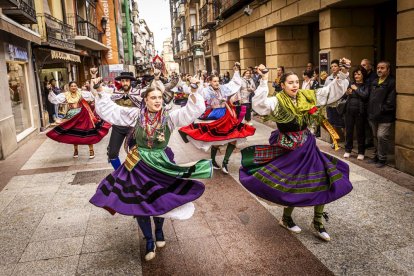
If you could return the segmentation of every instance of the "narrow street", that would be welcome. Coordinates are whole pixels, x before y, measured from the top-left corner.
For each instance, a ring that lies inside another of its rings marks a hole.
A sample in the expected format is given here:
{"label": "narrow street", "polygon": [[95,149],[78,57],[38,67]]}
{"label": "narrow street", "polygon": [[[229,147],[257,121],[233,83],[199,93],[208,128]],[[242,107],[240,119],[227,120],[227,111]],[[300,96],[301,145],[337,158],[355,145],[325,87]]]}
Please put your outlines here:
{"label": "narrow street", "polygon": [[[312,235],[309,228],[313,213],[313,208],[296,208],[293,214],[295,221],[304,230],[298,235],[293,235],[277,224],[283,208],[256,198],[238,184],[239,150],[231,157],[230,176],[216,170],[213,179],[205,181],[206,190],[203,196],[196,201],[196,213],[189,221],[166,221],[165,233],[167,241],[166,247],[156,251],[157,257],[151,262],[144,262],[144,243],[134,218],[118,215],[112,216],[105,211],[91,205],[88,201],[93,194],[100,180],[112,170],[106,159],[106,151],[109,135],[95,147],[96,158],[89,160],[87,147],[80,146],[78,159],[72,159],[72,145],[59,144],[49,139],[42,133],[0,164],[2,178],[0,182],[0,242],[2,246],[0,253],[0,275],[181,275],[396,275],[412,275],[414,268],[414,193],[412,189],[414,178],[390,168],[383,169],[391,179],[405,183],[395,183],[367,169],[369,165],[360,166],[349,162],[354,190],[347,196],[327,206],[330,219],[325,225],[332,238],[330,243],[322,242]],[[184,144],[176,131],[170,142],[177,162],[181,163],[209,157],[209,153],[200,152],[190,144]],[[271,128],[256,121],[257,132],[245,145],[264,143],[270,134]],[[320,148],[330,152],[329,144],[318,141]]]}

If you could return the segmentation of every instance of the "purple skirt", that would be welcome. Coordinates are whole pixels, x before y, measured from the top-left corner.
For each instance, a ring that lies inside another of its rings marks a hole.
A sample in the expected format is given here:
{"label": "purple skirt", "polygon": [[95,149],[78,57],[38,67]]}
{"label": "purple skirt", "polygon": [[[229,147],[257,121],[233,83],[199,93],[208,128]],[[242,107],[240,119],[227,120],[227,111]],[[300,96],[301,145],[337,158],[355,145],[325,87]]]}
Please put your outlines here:
{"label": "purple skirt", "polygon": [[[239,178],[242,185],[252,193],[269,201],[285,206],[297,207],[312,206],[330,203],[348,194],[353,188],[349,178],[349,166],[342,161],[330,155],[321,152],[316,145],[316,140],[314,136],[309,134],[305,143],[294,150],[288,150],[284,149],[280,150],[276,147],[269,148],[269,146],[255,146],[246,148],[242,150],[242,166],[239,173]],[[254,160],[267,160],[262,158],[271,153],[276,156],[264,164],[259,164]],[[275,130],[269,140],[271,145],[274,144],[279,133]]]}
{"label": "purple skirt", "polygon": [[[205,187],[203,183],[195,180],[177,178],[165,175],[147,165],[140,160],[131,172],[126,169],[124,165],[120,167],[101,181],[94,196],[90,199],[90,203],[107,210],[112,214],[118,213],[131,216],[160,216],[178,207],[195,200],[203,194]],[[172,159],[173,154],[167,149],[167,155]]]}

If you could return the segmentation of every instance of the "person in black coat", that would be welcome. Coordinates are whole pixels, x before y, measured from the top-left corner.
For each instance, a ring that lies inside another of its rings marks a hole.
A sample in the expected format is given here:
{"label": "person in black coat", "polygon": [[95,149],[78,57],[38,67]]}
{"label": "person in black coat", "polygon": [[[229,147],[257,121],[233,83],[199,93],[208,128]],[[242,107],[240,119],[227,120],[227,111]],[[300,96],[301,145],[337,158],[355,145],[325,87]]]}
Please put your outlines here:
{"label": "person in black coat", "polygon": [[356,128],[358,147],[358,160],[363,160],[365,153],[365,132],[366,102],[369,96],[369,86],[366,82],[367,72],[364,67],[359,65],[353,72],[353,80],[347,90],[347,101],[345,109],[346,140],[344,157],[349,159],[353,148],[354,129]]}
{"label": "person in black coat", "polygon": [[375,165],[380,168],[386,166],[387,155],[391,145],[390,136],[391,128],[396,118],[396,87],[395,78],[390,75],[390,63],[386,61],[380,61],[377,66],[377,72],[378,78],[371,83],[368,107],[368,119],[373,133],[375,146],[375,156],[372,162],[377,164]]}

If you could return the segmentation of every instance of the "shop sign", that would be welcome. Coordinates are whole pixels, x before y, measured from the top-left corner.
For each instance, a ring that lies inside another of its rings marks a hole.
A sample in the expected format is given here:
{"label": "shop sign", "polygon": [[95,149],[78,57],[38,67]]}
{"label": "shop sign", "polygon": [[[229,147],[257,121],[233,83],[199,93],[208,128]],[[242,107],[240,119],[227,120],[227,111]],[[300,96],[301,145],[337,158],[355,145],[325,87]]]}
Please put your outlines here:
{"label": "shop sign", "polygon": [[27,62],[29,58],[28,57],[28,52],[23,48],[10,44],[6,44],[8,56],[8,60],[13,61],[25,61]]}
{"label": "shop sign", "polygon": [[124,64],[110,64],[109,67],[109,72],[120,72],[124,71]]}
{"label": "shop sign", "polygon": [[203,56],[203,49],[197,49],[194,51],[194,55],[197,57],[199,57]]}
{"label": "shop sign", "polygon": [[51,58],[54,59],[58,59],[75,62],[81,62],[80,57],[80,56],[63,52],[52,50],[51,51]]}
{"label": "shop sign", "polygon": [[[107,19],[106,29],[103,31],[101,26],[98,26],[99,31],[103,33],[102,42],[108,49],[102,58],[102,63],[105,65],[115,65],[120,63],[120,59],[118,57],[122,49],[122,45],[118,50],[118,44],[117,27],[115,11],[115,4],[120,2],[114,3],[114,0],[98,0],[97,8],[96,10],[98,19],[103,17]],[[122,36],[120,36],[120,40],[122,41]],[[122,33],[120,29],[119,28],[119,33]],[[120,24],[122,24],[122,20],[120,20]]]}

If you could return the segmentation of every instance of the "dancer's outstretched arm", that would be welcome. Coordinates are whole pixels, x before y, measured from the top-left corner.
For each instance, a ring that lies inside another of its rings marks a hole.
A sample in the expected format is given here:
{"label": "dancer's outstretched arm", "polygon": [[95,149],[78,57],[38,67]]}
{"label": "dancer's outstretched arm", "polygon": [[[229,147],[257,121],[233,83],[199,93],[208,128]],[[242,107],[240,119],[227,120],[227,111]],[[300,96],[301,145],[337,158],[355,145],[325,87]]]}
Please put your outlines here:
{"label": "dancer's outstretched arm", "polygon": [[316,90],[315,91],[317,102],[317,106],[321,106],[333,103],[337,101],[345,94],[349,84],[349,80],[347,79],[349,75],[347,72],[340,71],[338,74],[336,79],[335,79],[325,87],[320,88]]}
{"label": "dancer's outstretched arm", "polygon": [[234,72],[233,77],[228,84],[221,85],[221,91],[224,97],[232,96],[233,95],[239,91],[240,91],[242,83],[242,80],[240,74],[239,68],[239,64],[237,62],[233,68]]}
{"label": "dancer's outstretched arm", "polygon": [[66,103],[66,98],[64,93],[61,93],[57,95],[51,90],[49,90],[48,99],[52,104],[59,104]]}
{"label": "dancer's outstretched arm", "polygon": [[136,121],[139,113],[139,108],[135,107],[126,107],[120,106],[115,103],[111,100],[110,95],[106,93],[97,93],[95,96],[95,105],[97,114],[104,120],[114,125],[123,126],[135,126]]}
{"label": "dancer's outstretched arm", "polygon": [[[259,74],[263,75],[262,76],[259,86],[257,88],[254,93],[255,93],[252,99],[252,109],[260,115],[267,115],[271,113],[277,106],[278,102],[276,97],[275,96],[271,97],[268,97],[269,90],[268,85],[268,73],[264,74],[263,74],[259,71]],[[261,65],[264,69],[265,67]]]}
{"label": "dancer's outstretched arm", "polygon": [[169,116],[170,121],[169,122],[169,126],[171,130],[177,127],[181,127],[189,125],[193,122],[204,113],[206,109],[203,97],[198,93],[192,93],[189,97],[187,104],[183,107],[179,109],[172,111]]}

